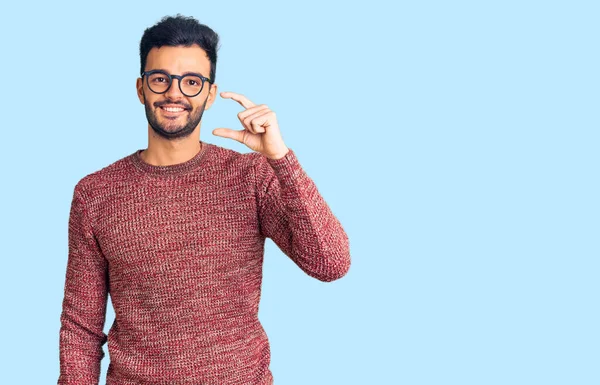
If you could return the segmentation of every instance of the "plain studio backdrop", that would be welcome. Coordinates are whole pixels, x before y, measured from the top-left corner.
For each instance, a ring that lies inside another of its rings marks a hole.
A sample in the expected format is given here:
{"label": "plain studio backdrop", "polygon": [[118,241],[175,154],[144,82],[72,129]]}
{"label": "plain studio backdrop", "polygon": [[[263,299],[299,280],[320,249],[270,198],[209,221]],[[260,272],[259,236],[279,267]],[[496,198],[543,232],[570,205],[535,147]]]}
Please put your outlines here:
{"label": "plain studio backdrop", "polygon": [[[194,16],[221,35],[216,80],[220,90],[237,92],[276,111],[285,144],[293,150],[350,237],[352,265],[346,277],[326,284],[306,275],[267,238],[262,295],[259,316],[269,338],[275,384],[476,384],[600,384],[598,314],[599,232],[598,177],[599,117],[599,3],[592,1],[383,1],[219,2],[215,1],[66,3],[21,1],[2,6],[1,41],[2,116],[1,129],[2,214],[0,383],[13,384],[56,384],[59,372],[59,333],[67,254],[67,222],[74,185],[79,179],[147,145],[147,120],[134,88],[139,71],[139,42],[144,30],[166,15]],[[236,116],[242,106],[220,96],[203,117],[201,140],[246,153],[252,151],[236,141],[211,135],[214,127],[242,128]],[[104,384],[109,358],[106,344],[100,383]],[[105,333],[115,319],[109,298]]]}

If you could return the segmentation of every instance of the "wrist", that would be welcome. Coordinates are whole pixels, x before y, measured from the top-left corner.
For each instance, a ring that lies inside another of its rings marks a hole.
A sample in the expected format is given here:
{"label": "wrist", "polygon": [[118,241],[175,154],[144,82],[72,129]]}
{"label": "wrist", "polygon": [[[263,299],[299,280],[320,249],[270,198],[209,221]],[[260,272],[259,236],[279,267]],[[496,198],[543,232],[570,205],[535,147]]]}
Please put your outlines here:
{"label": "wrist", "polygon": [[276,160],[280,159],[286,156],[289,152],[289,148],[286,148],[285,151],[282,152],[277,154],[278,155],[271,156],[267,156],[267,158],[271,159]]}

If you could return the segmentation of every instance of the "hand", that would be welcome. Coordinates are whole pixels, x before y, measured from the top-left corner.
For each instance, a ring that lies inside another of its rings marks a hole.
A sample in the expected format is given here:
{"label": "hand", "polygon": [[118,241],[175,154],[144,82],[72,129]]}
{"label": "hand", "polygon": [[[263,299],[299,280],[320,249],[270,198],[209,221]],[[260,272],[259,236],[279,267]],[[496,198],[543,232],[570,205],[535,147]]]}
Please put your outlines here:
{"label": "hand", "polygon": [[246,109],[238,113],[238,117],[244,128],[243,130],[234,130],[227,128],[215,128],[212,132],[214,135],[233,139],[244,144],[251,149],[258,152],[271,159],[279,159],[285,156],[289,150],[283,141],[276,118],[275,112],[271,111],[266,105],[262,104],[257,106],[243,95],[232,92],[220,92],[222,98],[230,98],[240,103]]}

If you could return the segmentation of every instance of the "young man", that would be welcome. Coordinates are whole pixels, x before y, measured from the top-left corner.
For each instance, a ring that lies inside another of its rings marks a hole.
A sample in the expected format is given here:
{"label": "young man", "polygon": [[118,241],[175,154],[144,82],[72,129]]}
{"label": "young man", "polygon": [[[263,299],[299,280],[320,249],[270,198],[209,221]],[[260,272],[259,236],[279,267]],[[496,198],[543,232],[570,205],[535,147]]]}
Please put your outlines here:
{"label": "young man", "polygon": [[[283,142],[274,112],[264,104],[256,105],[242,95],[224,91],[221,96],[238,102],[246,109],[238,114],[244,130],[215,129],[212,134],[237,140],[254,151],[244,154],[199,140],[203,110],[209,109],[217,97],[216,72],[218,34],[195,19],[179,16],[165,18],[145,31],[140,43],[141,75],[137,80],[137,94],[148,119],[148,149],[139,150],[81,179],[74,188],[68,227],[69,248],[60,331],[60,376],[57,384],[98,384],[104,343],[108,342],[110,359],[106,385],[160,384],[263,385],[272,384],[269,341],[258,319],[265,237],[269,238],[308,275],[325,282],[343,277],[350,267],[349,238],[292,151]],[[103,331],[109,292],[116,317],[107,335]]]}

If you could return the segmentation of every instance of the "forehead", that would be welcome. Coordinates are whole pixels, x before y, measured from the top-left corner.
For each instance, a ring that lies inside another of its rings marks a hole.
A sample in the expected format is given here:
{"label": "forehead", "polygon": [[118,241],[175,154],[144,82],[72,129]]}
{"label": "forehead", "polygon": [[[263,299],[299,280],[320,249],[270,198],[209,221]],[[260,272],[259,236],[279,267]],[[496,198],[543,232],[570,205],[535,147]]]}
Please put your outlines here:
{"label": "forehead", "polygon": [[193,45],[189,47],[181,46],[170,46],[154,47],[149,51],[146,62],[146,70],[161,69],[169,71],[170,73],[179,74],[186,72],[198,72],[207,77],[210,71],[210,61],[207,56],[205,51],[197,45]]}

